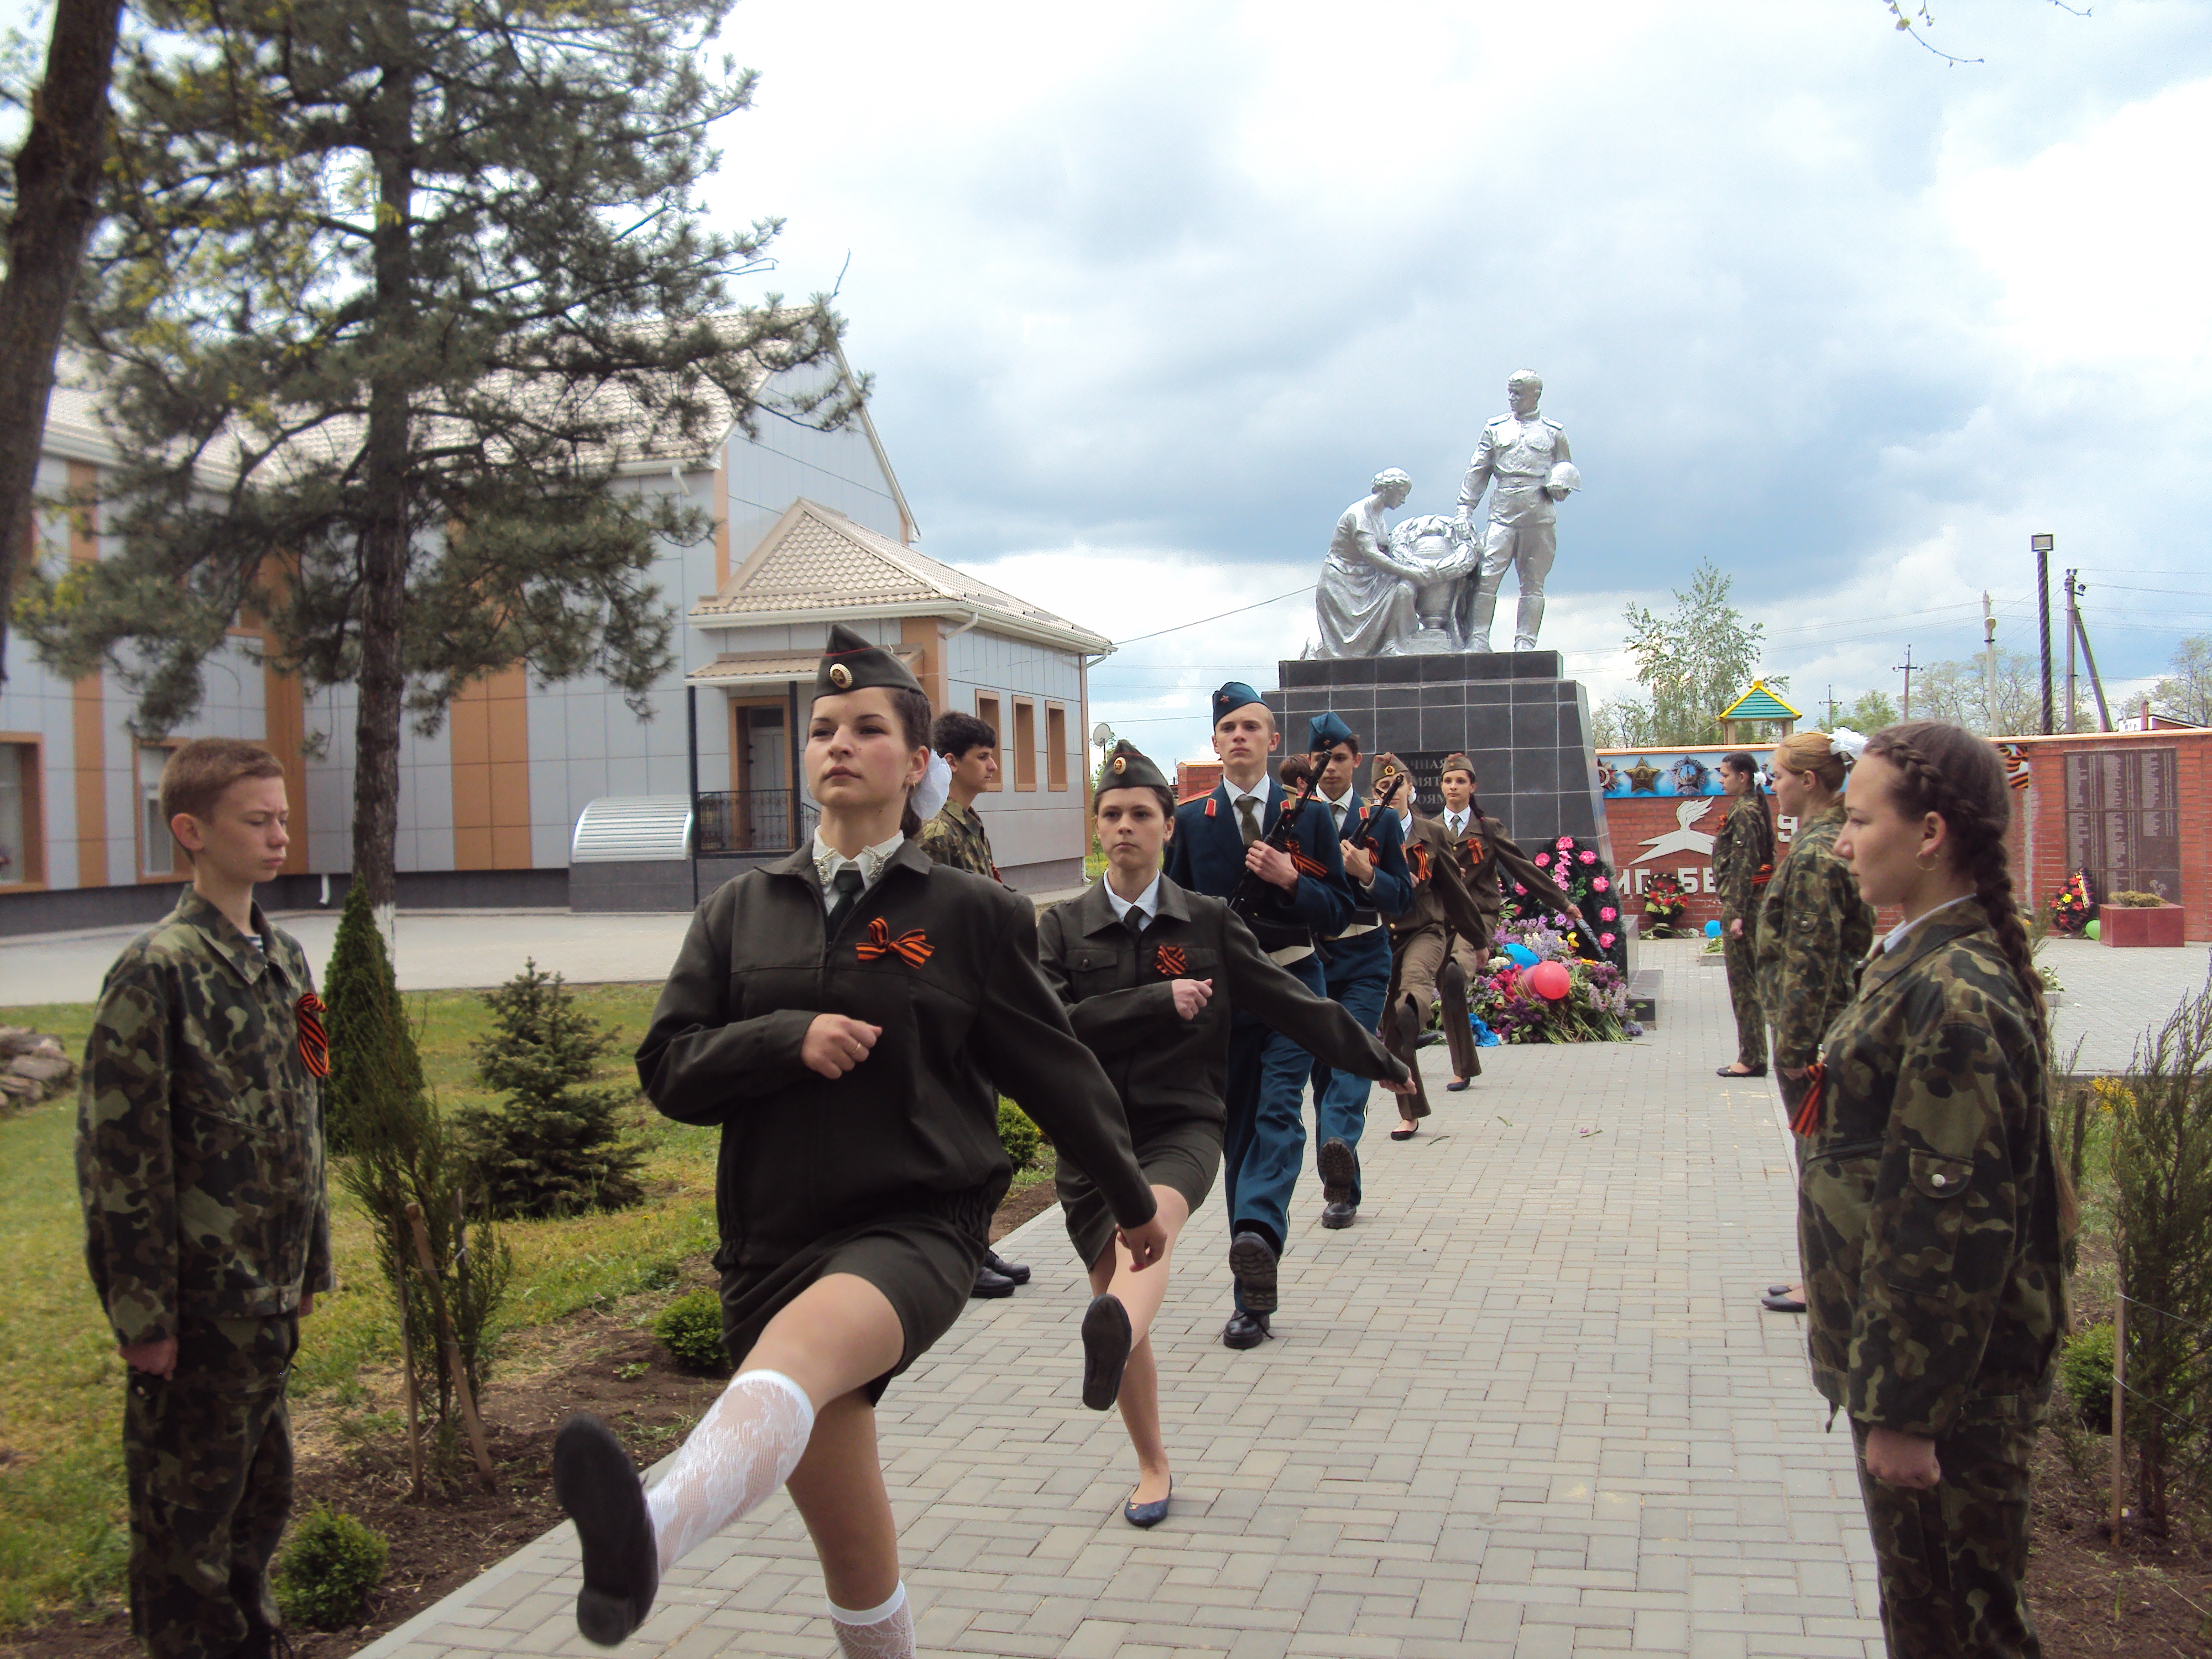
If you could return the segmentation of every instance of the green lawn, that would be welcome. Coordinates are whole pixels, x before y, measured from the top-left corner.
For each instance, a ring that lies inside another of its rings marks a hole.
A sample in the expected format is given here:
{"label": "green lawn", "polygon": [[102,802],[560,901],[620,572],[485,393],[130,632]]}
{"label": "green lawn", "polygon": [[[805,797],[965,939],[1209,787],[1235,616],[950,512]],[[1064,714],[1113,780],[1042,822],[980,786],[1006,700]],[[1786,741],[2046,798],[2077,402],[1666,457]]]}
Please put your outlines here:
{"label": "green lawn", "polygon": [[[119,1443],[122,1371],[82,1262],[82,1227],[73,1169],[74,1100],[63,1099],[0,1122],[0,1255],[14,1282],[0,1335],[0,1629],[46,1608],[107,1592],[118,1584],[125,1553]],[[645,1205],[612,1215],[506,1225],[517,1267],[501,1328],[537,1325],[584,1307],[672,1282],[678,1263],[712,1250],[714,1131],[671,1124],[640,1104],[637,1120],[652,1148],[642,1171],[650,1195]],[[398,1354],[397,1322],[361,1217],[333,1182],[334,1247],[339,1287],[306,1323],[294,1397],[307,1399],[350,1380],[361,1364],[390,1363]],[[474,1086],[469,1044],[489,1025],[482,999],[468,992],[410,995],[427,1073],[446,1107],[488,1097]],[[580,989],[579,1002],[622,1035],[601,1075],[629,1078],[629,1054],[646,1026],[658,988],[617,986]],[[0,1019],[54,1032],[78,1053],[90,1028],[88,1004],[0,1010]]]}

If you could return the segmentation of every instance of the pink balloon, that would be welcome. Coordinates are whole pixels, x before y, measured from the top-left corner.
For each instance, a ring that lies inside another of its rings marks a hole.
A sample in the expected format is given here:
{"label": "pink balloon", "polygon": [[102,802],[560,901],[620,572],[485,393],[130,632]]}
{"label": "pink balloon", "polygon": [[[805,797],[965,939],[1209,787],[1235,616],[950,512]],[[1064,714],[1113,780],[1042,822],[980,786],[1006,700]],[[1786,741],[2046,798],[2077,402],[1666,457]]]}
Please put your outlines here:
{"label": "pink balloon", "polygon": [[1558,1000],[1565,997],[1571,990],[1571,977],[1565,967],[1558,962],[1542,962],[1527,971],[1527,979],[1529,989],[1548,1000]]}

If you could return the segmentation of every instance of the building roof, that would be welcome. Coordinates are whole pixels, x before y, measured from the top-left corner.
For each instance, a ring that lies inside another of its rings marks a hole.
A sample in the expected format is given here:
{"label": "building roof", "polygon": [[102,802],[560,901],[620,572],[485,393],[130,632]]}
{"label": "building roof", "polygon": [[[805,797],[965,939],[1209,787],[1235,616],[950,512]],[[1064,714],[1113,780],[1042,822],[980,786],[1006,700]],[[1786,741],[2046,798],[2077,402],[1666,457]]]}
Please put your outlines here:
{"label": "building roof", "polygon": [[[820,659],[820,652],[768,652],[764,653],[724,653],[684,677],[688,684],[727,687],[779,685],[793,680],[813,680]],[[918,647],[891,646],[892,653],[912,670],[922,654]]]}
{"label": "building roof", "polygon": [[1768,690],[1762,680],[1755,679],[1747,690],[1717,716],[1722,720],[1794,720],[1802,718],[1802,713],[1784,702]]}
{"label": "building roof", "polygon": [[975,623],[992,631],[1085,653],[1103,653],[1114,648],[1106,638],[869,529],[831,508],[802,497],[795,501],[714,595],[698,600],[689,614],[695,625],[724,628],[739,624],[844,621],[873,617],[942,617]]}

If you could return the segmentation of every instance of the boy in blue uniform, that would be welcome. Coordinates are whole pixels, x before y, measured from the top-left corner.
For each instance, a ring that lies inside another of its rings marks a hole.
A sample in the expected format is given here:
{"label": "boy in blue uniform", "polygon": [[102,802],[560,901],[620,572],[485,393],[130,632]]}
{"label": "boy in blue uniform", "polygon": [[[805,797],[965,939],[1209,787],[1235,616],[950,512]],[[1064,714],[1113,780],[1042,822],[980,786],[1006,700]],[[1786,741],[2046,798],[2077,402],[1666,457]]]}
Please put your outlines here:
{"label": "boy in blue uniform", "polygon": [[[1231,899],[1249,870],[1261,895],[1241,913],[1266,953],[1318,996],[1328,994],[1316,941],[1342,933],[1355,908],[1332,817],[1324,808],[1297,805],[1269,775],[1268,758],[1280,741],[1272,713],[1249,684],[1231,681],[1213,694],[1213,748],[1223,766],[1222,781],[1208,796],[1178,807],[1168,874],[1176,884],[1212,897]],[[1254,1348],[1267,1338],[1278,1301],[1277,1266],[1286,1237],[1288,1206],[1303,1160],[1305,1137],[1300,1100],[1314,1061],[1306,1050],[1240,1012],[1233,1022],[1225,1101],[1224,1190],[1230,1214],[1236,1310],[1224,1330],[1225,1346]],[[1266,844],[1285,811],[1295,814],[1288,853]]]}
{"label": "boy in blue uniform", "polygon": [[[1391,976],[1392,954],[1387,918],[1406,912],[1413,902],[1413,878],[1403,853],[1403,825],[1395,810],[1382,811],[1360,799],[1354,783],[1362,753],[1359,738],[1334,710],[1312,717],[1308,747],[1321,770],[1314,805],[1327,808],[1334,828],[1342,863],[1355,900],[1347,925],[1319,945],[1327,993],[1367,1031],[1377,1031]],[[1367,1080],[1316,1060],[1311,1073],[1317,1133],[1322,1138],[1316,1161],[1323,1181],[1323,1228],[1350,1227],[1362,1198],[1358,1151],[1371,1086]]]}

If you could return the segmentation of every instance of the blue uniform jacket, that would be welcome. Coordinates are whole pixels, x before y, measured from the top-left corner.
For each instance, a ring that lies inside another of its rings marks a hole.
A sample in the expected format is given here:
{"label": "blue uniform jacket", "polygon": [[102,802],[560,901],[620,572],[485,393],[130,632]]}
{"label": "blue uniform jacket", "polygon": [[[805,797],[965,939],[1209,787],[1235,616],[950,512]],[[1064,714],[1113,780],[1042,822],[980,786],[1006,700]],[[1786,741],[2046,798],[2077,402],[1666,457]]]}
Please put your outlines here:
{"label": "blue uniform jacket", "polygon": [[[1357,907],[1371,908],[1385,918],[1401,915],[1413,906],[1414,890],[1412,874],[1404,854],[1404,827],[1395,811],[1379,811],[1370,803],[1360,803],[1347,814],[1339,836],[1340,842],[1349,842],[1367,853],[1375,867],[1362,904],[1358,883],[1352,884]],[[1316,799],[1315,805],[1328,811],[1327,805]]]}
{"label": "blue uniform jacket", "polygon": [[[1310,929],[1317,939],[1327,939],[1349,925],[1356,902],[1343,866],[1332,814],[1317,800],[1308,803],[1296,825],[1293,848],[1323,871],[1319,877],[1302,872],[1291,890],[1268,885],[1256,911],[1259,921]],[[1218,785],[1208,796],[1178,806],[1167,872],[1171,880],[1188,890],[1224,900],[1234,893],[1245,868],[1245,849],[1237,814],[1225,787]],[[1271,833],[1286,804],[1281,785],[1272,778],[1267,781],[1267,805],[1261,816],[1261,835]]]}

